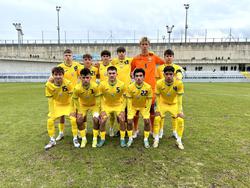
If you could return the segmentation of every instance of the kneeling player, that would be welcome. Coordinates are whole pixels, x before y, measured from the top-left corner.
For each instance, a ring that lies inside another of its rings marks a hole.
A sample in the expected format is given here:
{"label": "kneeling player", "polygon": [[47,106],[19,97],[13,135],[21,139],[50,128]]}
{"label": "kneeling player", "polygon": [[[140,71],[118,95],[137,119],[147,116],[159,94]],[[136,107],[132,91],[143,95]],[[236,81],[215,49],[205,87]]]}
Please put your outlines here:
{"label": "kneeling player", "polygon": [[138,68],[134,70],[133,75],[135,80],[136,81],[128,86],[127,95],[128,121],[128,125],[127,130],[129,138],[129,140],[126,147],[130,147],[133,141],[132,133],[133,125],[133,119],[137,112],[140,112],[143,118],[144,122],[144,144],[145,148],[149,148],[150,147],[148,139],[150,132],[150,109],[152,101],[152,89],[150,85],[145,82],[144,81],[145,73],[144,69],[140,68]]}
{"label": "kneeling player", "polygon": [[159,141],[159,131],[161,119],[164,119],[167,112],[171,113],[173,120],[177,125],[177,138],[176,143],[179,149],[184,149],[184,147],[181,140],[184,128],[184,115],[182,109],[182,95],[184,92],[184,87],[182,81],[174,78],[174,71],[175,71],[173,66],[166,66],[163,71],[164,73],[164,79],[162,79],[157,82],[156,91],[156,102],[157,100],[156,114],[154,122],[154,143],[153,147],[158,147]]}
{"label": "kneeling player", "polygon": [[108,81],[102,81],[100,84],[101,105],[100,124],[100,131],[101,139],[99,143],[98,142],[98,147],[99,147],[103,146],[105,142],[105,137],[106,131],[105,125],[108,118],[113,113],[115,113],[119,124],[120,126],[120,143],[121,147],[125,147],[126,146],[125,139],[125,116],[124,109],[125,111],[126,101],[124,96],[125,94],[125,90],[124,83],[119,80],[116,79],[117,75],[117,71],[116,67],[112,66],[111,66],[107,68]]}
{"label": "kneeling player", "polygon": [[[94,82],[90,81],[91,79],[91,71],[87,68],[85,68],[80,71],[80,77],[81,83],[77,84],[73,92],[72,100],[76,107],[78,111],[77,118],[77,122],[78,128],[80,132],[81,138],[82,136],[81,148],[85,147],[87,143],[86,134],[85,124],[87,117],[87,112],[89,111],[92,113],[93,117],[93,140],[92,147],[96,147],[97,143],[97,139],[99,127],[99,113],[100,103],[99,90],[98,85]],[[76,119],[73,120],[76,121]]]}
{"label": "kneeling player", "polygon": [[[45,147],[46,150],[49,149],[55,145],[56,145],[55,136],[55,127],[54,123],[56,119],[64,115],[69,116],[71,109],[71,98],[73,87],[72,89],[72,84],[68,80],[64,79],[64,69],[60,67],[56,67],[52,69],[52,74],[54,81],[53,83],[49,82],[49,80],[46,84],[46,88],[45,91],[48,98],[49,111],[47,123],[47,127],[48,133],[50,137],[50,141]],[[77,136],[77,125],[75,121],[70,116],[70,120],[72,128],[73,138],[73,142],[75,147],[79,147],[81,145],[78,143]]]}

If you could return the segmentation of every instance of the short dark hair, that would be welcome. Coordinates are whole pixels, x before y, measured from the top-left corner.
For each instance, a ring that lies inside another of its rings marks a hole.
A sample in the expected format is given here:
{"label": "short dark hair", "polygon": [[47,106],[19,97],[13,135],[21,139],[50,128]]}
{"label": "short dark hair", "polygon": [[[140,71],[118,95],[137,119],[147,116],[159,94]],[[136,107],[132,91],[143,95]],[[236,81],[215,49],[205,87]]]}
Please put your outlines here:
{"label": "short dark hair", "polygon": [[110,71],[116,71],[117,73],[117,68],[114,66],[110,66],[107,68],[107,72]]}
{"label": "short dark hair", "polygon": [[169,72],[173,72],[173,74],[175,70],[173,66],[166,66],[163,71],[164,73]]}
{"label": "short dark hair", "polygon": [[169,55],[175,56],[174,55],[174,54],[173,50],[169,49],[168,49],[164,51],[164,56]]}
{"label": "short dark hair", "polygon": [[118,47],[117,49],[117,53],[122,52],[124,52],[122,53],[126,52],[126,49],[123,47]]}
{"label": "short dark hair", "polygon": [[66,49],[64,52],[64,54],[68,53],[72,53],[72,50],[70,49]]}
{"label": "short dark hair", "polygon": [[103,50],[101,53],[101,57],[102,56],[106,55],[111,57],[111,52],[107,50]]}
{"label": "short dark hair", "polygon": [[92,56],[89,54],[84,54],[83,57],[83,59],[87,58],[92,59]]}
{"label": "short dark hair", "polygon": [[145,70],[141,68],[136,68],[133,73],[134,78],[135,76],[135,74],[140,72],[143,73],[144,78],[145,76]]}
{"label": "short dark hair", "polygon": [[86,76],[90,74],[91,76],[91,71],[87,68],[83,68],[80,72],[81,77],[82,76]]}
{"label": "short dark hair", "polygon": [[64,74],[64,69],[61,67],[56,67],[52,68],[52,75],[55,73],[60,73]]}

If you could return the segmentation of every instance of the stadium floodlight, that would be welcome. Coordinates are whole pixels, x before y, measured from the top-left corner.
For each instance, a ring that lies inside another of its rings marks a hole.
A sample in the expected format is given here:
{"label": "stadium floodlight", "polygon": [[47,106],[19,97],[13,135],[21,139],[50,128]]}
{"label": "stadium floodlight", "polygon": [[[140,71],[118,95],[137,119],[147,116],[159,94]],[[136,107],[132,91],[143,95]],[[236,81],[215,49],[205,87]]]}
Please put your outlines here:
{"label": "stadium floodlight", "polygon": [[172,31],[174,27],[174,25],[171,26],[171,27],[167,25],[166,28],[167,28],[167,32],[169,36],[168,37],[168,48],[170,48],[170,38]]}
{"label": "stadium floodlight", "polygon": [[188,27],[187,22],[188,10],[190,5],[188,4],[184,4],[184,6],[186,10],[185,24],[185,42],[186,44],[187,36],[187,31]]}
{"label": "stadium floodlight", "polygon": [[21,23],[13,23],[13,26],[14,24],[16,31],[17,29],[18,37],[18,43],[19,45],[23,43],[23,34],[24,36],[22,29]]}
{"label": "stadium floodlight", "polygon": [[57,23],[58,37],[58,44],[60,44],[60,27],[59,16],[59,12],[61,8],[61,6],[56,6],[57,16]]}

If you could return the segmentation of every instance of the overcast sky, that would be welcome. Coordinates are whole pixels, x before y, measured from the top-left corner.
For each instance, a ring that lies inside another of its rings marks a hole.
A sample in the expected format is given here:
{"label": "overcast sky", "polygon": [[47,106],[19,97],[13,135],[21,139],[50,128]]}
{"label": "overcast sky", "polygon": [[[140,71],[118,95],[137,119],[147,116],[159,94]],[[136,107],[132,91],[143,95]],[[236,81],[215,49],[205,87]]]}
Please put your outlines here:
{"label": "overcast sky", "polygon": [[234,37],[250,37],[250,0],[209,0],[205,1],[201,0],[192,0],[188,1],[184,0],[107,0],[37,0],[0,0],[1,9],[0,14],[1,19],[0,36],[0,40],[4,40],[17,39],[16,31],[12,23],[21,23],[24,34],[24,40],[37,39],[57,39],[57,18],[56,5],[61,6],[60,15],[60,20],[61,38],[74,39],[94,38],[105,39],[111,38],[115,39],[124,38],[139,38],[144,35],[154,38],[161,37],[167,34],[166,25],[175,25],[172,33],[172,37],[180,37],[184,33],[185,19],[185,12],[184,3],[189,3],[190,7],[188,10],[188,37],[204,36],[207,28],[207,37],[228,37],[230,28]]}

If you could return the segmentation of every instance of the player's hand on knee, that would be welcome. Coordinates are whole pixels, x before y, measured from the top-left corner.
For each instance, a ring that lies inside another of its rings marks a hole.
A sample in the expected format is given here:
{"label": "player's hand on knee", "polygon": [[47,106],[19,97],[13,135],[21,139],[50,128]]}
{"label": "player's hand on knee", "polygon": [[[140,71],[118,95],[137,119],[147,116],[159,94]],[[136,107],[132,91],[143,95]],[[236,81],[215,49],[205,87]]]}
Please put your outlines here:
{"label": "player's hand on knee", "polygon": [[160,112],[158,111],[156,111],[155,114],[155,116],[161,116]]}
{"label": "player's hand on knee", "polygon": [[77,113],[76,116],[77,119],[79,119],[83,118],[83,115],[81,113]]}
{"label": "player's hand on knee", "polygon": [[76,112],[72,112],[68,115],[71,117],[75,117],[76,119],[77,115]]}
{"label": "player's hand on knee", "polygon": [[185,117],[183,112],[179,113],[178,112],[177,117],[179,117],[183,119],[185,118],[183,117]]}

